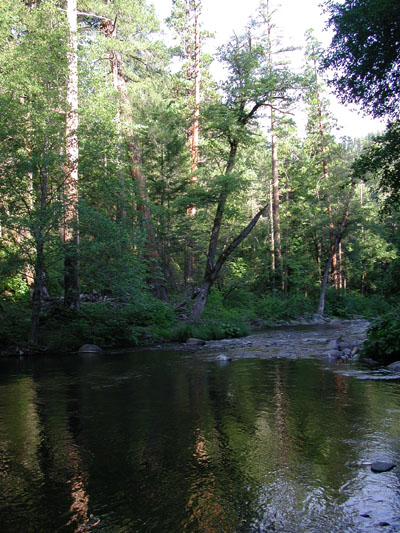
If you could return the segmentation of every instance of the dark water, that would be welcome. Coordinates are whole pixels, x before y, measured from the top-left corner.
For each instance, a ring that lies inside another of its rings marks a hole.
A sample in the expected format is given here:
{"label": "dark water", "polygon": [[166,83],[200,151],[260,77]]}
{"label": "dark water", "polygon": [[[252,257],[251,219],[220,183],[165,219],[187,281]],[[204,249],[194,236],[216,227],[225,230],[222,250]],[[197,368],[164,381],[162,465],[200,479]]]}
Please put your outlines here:
{"label": "dark water", "polygon": [[384,474],[373,474],[368,464],[377,459],[391,460],[400,465],[400,382],[361,380],[355,375],[345,376],[318,360],[246,359],[224,364],[209,360],[204,352],[200,355],[157,351],[133,352],[128,354],[62,357],[0,361],[0,530],[4,532],[76,532],[94,516],[101,521],[92,531],[115,532],[329,532],[400,531],[400,467]]}

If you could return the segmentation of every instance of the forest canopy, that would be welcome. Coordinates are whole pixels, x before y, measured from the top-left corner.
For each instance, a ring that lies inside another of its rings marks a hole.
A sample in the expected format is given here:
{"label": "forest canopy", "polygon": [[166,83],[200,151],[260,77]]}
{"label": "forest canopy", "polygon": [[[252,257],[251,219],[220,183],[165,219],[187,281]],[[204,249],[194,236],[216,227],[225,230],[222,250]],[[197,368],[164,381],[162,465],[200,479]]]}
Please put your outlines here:
{"label": "forest canopy", "polygon": [[[377,313],[398,296],[398,237],[399,131],[398,124],[400,17],[397,3],[369,0],[325,4],[335,36],[327,52],[309,31],[304,38],[303,65],[292,64],[293,49],[281,39],[272,2],[262,1],[241,35],[234,34],[215,56],[228,74],[224,82],[215,82],[210,72],[211,57],[203,51],[205,41],[212,38],[203,26],[202,0],[174,0],[168,24],[175,43],[166,44],[153,8],[143,0],[84,1],[68,0],[3,0],[0,5],[0,241],[1,337],[4,345],[73,349],[88,341],[107,347],[131,345],[162,338],[183,339],[195,334],[207,337],[235,336],[246,332],[247,325],[325,313],[342,316]],[[338,138],[328,96],[325,69],[335,69],[334,84],[345,102],[360,102],[369,113],[393,120],[384,136],[359,139]],[[299,111],[307,116],[305,133],[296,121]]]}

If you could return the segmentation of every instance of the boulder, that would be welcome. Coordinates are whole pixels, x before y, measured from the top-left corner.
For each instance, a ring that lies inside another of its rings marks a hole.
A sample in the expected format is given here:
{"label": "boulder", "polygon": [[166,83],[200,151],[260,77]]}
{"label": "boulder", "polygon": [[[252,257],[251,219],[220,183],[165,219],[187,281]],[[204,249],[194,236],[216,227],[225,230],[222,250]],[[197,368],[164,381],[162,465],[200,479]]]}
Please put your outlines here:
{"label": "boulder", "polygon": [[104,351],[99,346],[92,344],[86,344],[82,346],[81,346],[78,351],[80,353],[101,353]]}
{"label": "boulder", "polygon": [[389,471],[396,467],[396,464],[389,462],[381,461],[377,461],[371,464],[371,470],[376,473],[380,473]]}
{"label": "boulder", "polygon": [[205,341],[201,339],[195,338],[189,338],[188,340],[187,338],[186,344],[192,346],[201,346],[205,345]]}
{"label": "boulder", "polygon": [[339,349],[343,351],[344,350],[349,349],[350,351],[353,347],[354,349],[355,343],[353,342],[346,341],[342,341],[338,343]]}
{"label": "boulder", "polygon": [[329,341],[326,347],[326,349],[327,351],[332,350],[339,350],[339,345],[337,340],[336,339],[332,339],[334,340]]}
{"label": "boulder", "polygon": [[392,363],[388,365],[387,364],[387,369],[388,369],[395,372],[400,372],[400,361],[397,361]]}

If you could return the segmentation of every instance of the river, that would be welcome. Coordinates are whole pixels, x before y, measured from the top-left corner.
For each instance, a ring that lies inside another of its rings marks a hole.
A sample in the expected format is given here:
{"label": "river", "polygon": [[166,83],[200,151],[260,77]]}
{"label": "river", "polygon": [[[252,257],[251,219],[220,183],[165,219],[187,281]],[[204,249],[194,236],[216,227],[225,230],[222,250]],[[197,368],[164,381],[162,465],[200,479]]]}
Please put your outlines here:
{"label": "river", "polygon": [[[339,364],[320,357],[318,346],[340,334],[359,336],[361,330],[350,323],[338,331],[333,327],[279,328],[237,341],[211,343],[198,349],[159,348],[108,354],[49,355],[0,360],[0,526],[3,533],[73,532],[90,531],[179,533],[184,532],[294,532],[391,532],[400,531],[400,380],[381,372],[366,372],[355,362]],[[371,463],[376,460],[392,461],[399,466],[381,474],[371,472]],[[231,353],[231,362],[217,360],[220,353]]]}

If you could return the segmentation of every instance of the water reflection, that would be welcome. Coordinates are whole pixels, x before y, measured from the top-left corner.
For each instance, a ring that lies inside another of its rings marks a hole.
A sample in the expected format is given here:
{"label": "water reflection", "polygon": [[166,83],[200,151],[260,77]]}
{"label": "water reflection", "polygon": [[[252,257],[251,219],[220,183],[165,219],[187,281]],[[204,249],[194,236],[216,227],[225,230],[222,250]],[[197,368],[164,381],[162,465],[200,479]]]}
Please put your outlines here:
{"label": "water reflection", "polygon": [[400,464],[400,386],[398,382],[362,381],[324,367],[316,360],[237,360],[224,367],[207,359],[178,353],[148,351],[86,359],[77,357],[1,362],[0,409],[0,520],[4,532],[31,531],[73,532],[93,524],[93,530],[112,532],[132,531],[253,532],[314,532],[400,530],[400,493],[399,468],[384,474],[373,474],[368,465],[376,459],[385,459]]}

